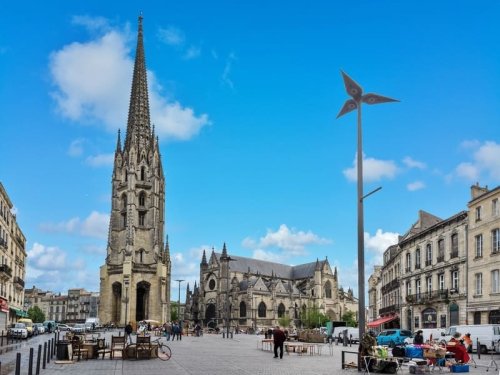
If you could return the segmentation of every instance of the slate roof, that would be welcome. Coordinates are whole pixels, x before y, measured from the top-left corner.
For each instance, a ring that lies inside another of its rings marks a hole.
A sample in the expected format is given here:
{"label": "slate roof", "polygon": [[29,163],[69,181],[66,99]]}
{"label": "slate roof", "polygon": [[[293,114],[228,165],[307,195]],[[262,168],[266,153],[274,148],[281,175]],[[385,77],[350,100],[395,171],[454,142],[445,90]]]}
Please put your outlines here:
{"label": "slate roof", "polygon": [[[258,274],[270,277],[273,275],[278,278],[295,280],[313,277],[315,272],[316,262],[313,262],[295,266],[288,265],[256,259],[230,255],[230,258],[235,261],[230,261],[230,270],[243,273]],[[219,260],[222,254],[218,253],[215,254]],[[323,264],[324,260],[319,262]]]}

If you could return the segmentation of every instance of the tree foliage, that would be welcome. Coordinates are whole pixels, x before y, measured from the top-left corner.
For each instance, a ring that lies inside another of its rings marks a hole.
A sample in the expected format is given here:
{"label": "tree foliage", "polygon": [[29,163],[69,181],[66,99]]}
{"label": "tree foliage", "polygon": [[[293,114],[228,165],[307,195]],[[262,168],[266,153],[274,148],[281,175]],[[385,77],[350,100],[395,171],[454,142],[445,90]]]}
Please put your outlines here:
{"label": "tree foliage", "polygon": [[178,303],[176,302],[171,302],[171,321],[177,321],[178,319]]}
{"label": "tree foliage", "polygon": [[43,323],[45,320],[45,316],[41,309],[37,306],[34,306],[29,308],[27,313],[28,313],[29,318],[35,323]]}
{"label": "tree foliage", "polygon": [[291,320],[290,317],[286,316],[284,316],[278,319],[278,322],[281,327],[288,328],[290,324]]}
{"label": "tree foliage", "polygon": [[318,328],[324,326],[329,319],[329,318],[320,312],[318,307],[314,306],[313,307],[307,310],[305,318],[301,316],[303,324],[306,328]]}
{"label": "tree foliage", "polygon": [[357,326],[356,315],[353,311],[348,310],[343,314],[341,319],[346,322],[347,326],[351,327],[355,327]]}

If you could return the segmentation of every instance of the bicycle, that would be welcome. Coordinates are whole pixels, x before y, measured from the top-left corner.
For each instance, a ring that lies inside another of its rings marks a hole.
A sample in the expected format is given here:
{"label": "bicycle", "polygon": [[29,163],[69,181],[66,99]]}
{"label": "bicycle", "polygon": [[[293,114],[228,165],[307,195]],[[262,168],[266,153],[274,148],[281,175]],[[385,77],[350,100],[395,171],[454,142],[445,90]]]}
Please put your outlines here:
{"label": "bicycle", "polygon": [[157,344],[157,357],[162,360],[166,361],[170,359],[172,354],[170,347],[161,341],[161,338],[158,338],[158,340],[152,342],[153,344]]}
{"label": "bicycle", "polygon": [[150,336],[137,336],[137,340],[136,343],[130,343],[125,346],[124,351],[124,358],[131,360],[142,359],[148,359],[156,357],[164,361],[170,360],[172,354],[170,347],[165,344],[166,343],[161,342],[161,338],[155,341],[150,341]]}

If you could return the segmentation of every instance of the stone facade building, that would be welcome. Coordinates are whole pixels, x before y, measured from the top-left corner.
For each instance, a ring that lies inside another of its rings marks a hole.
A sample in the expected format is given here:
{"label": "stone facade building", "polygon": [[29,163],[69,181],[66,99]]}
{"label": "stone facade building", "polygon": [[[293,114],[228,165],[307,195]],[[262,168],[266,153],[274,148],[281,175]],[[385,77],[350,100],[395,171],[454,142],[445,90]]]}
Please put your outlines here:
{"label": "stone facade building", "polygon": [[[397,244],[388,248],[384,254],[384,263],[381,268],[381,280],[377,283],[381,285],[382,303],[377,318],[372,316],[367,326],[386,328],[388,323],[412,330],[420,328],[438,328],[461,324],[482,324],[489,323],[500,324],[500,187],[491,190],[476,185],[471,187],[471,200],[468,204],[468,211],[462,211],[445,220],[439,218],[423,211],[419,211],[419,219],[404,236],[400,237]],[[377,277],[373,275],[371,290],[376,288]]]}
{"label": "stone facade building", "polygon": [[376,320],[379,314],[379,310],[381,307],[381,274],[382,266],[376,265],[373,272],[368,279],[368,315],[366,321],[372,321]]}
{"label": "stone facade building", "polygon": [[[194,286],[194,291],[187,289],[185,318],[196,321],[200,320],[207,326],[224,326],[228,316],[232,327],[238,326],[242,329],[271,327],[278,324],[279,318],[288,317],[292,326],[300,327],[304,319],[314,310],[318,311],[328,316],[333,320],[340,320],[339,292],[336,268],[333,272],[327,259],[306,264],[292,266],[237,256],[229,256],[225,243],[221,254],[212,252],[208,261],[204,250],[200,268],[200,283]],[[355,300],[351,291],[351,296],[345,296],[345,306],[353,306],[347,299]]]}
{"label": "stone facade building", "polygon": [[150,124],[147,79],[143,40],[142,15],[139,19],[137,46],[126,135],[123,150],[119,132],[116,147],[112,180],[112,200],[106,260],[100,271],[100,302],[99,317],[103,324],[111,322],[118,325],[123,325],[127,322],[151,319],[163,322],[170,318],[170,278],[171,266],[168,243],[163,244],[165,221],[165,179],[161,159],[158,139]]}
{"label": "stone facade building", "polygon": [[2,183],[0,183],[0,331],[6,329],[8,324],[15,322],[21,317],[27,316],[24,306],[24,292],[27,254],[25,249],[26,239],[17,222],[16,215],[12,213],[13,205]]}
{"label": "stone facade building", "polygon": [[483,188],[476,185],[471,187],[471,200],[468,205],[469,211],[469,245],[468,264],[469,268],[468,287],[468,298],[467,315],[469,324],[483,324],[487,323],[500,324],[500,186],[488,191],[488,187]]}

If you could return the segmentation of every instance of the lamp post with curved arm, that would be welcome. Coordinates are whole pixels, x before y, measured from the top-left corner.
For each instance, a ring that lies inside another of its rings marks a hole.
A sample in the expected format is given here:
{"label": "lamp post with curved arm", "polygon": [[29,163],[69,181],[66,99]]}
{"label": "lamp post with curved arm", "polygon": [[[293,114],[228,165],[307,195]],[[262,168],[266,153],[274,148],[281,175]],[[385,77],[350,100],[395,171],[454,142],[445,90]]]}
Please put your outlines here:
{"label": "lamp post with curved arm", "polygon": [[379,104],[390,102],[398,102],[398,100],[372,93],[364,94],[361,87],[345,73],[341,71],[343,78],[346,91],[351,98],[346,101],[337,116],[337,118],[357,109],[357,204],[357,217],[358,259],[358,288],[359,330],[360,338],[362,338],[365,332],[365,292],[364,261],[364,223],[363,200],[366,196],[363,196],[363,161],[362,138],[362,120],[361,111],[362,103],[370,105]]}

